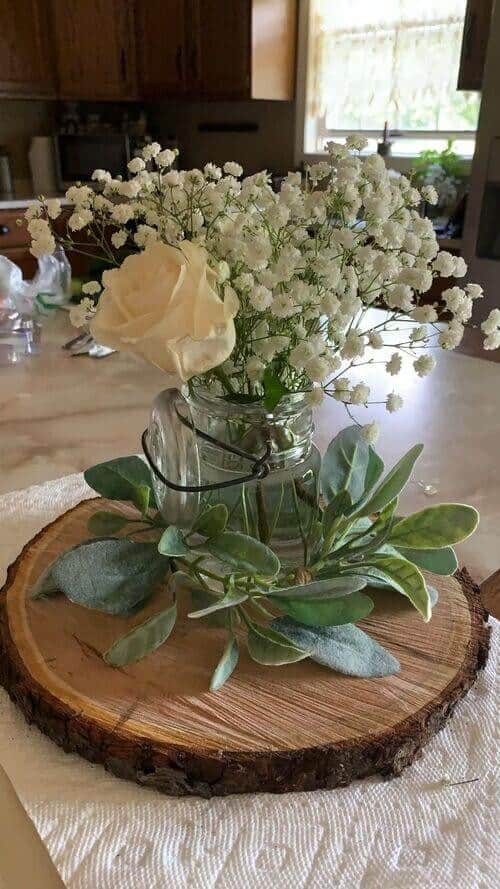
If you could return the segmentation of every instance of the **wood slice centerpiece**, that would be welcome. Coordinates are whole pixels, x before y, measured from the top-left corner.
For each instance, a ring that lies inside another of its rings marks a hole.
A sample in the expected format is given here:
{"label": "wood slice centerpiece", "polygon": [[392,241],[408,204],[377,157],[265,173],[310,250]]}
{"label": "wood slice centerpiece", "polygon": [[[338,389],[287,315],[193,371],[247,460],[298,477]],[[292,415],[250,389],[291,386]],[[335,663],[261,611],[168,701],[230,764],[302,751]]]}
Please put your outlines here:
{"label": "wood slice centerpiece", "polygon": [[[88,537],[87,522],[92,512],[108,504],[100,499],[83,502],[41,531],[25,548],[11,568],[0,601],[0,680],[27,718],[64,748],[100,763],[115,774],[173,795],[211,796],[254,791],[283,792],[335,787],[372,774],[397,775],[416,758],[424,744],[441,728],[486,662],[489,634],[477,587],[464,569],[453,578],[432,578],[440,594],[431,622],[426,625],[404,597],[377,590],[375,611],[360,625],[400,660],[402,670],[394,676],[367,680],[342,675],[307,660],[285,666],[265,667],[252,662],[243,646],[236,672],[219,692],[208,691],[210,677],[224,647],[224,632],[181,616],[169,640],[152,655],[135,664],[119,668],[108,667],[100,657],[117,638],[146,616],[122,618],[84,609],[61,596],[32,600],[28,593],[41,574],[60,553]],[[154,599],[147,608],[151,614],[160,608]]]}

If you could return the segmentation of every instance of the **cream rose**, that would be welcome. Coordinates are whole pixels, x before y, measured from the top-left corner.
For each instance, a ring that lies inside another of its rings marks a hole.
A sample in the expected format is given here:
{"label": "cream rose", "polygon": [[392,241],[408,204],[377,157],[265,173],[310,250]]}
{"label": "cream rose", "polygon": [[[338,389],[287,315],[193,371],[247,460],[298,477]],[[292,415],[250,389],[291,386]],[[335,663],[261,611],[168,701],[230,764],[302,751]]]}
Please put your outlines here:
{"label": "cream rose", "polygon": [[235,331],[233,319],[239,307],[237,296],[231,288],[226,286],[224,300],[219,296],[216,287],[217,274],[207,264],[208,253],[204,248],[185,241],[180,248],[161,243],[154,243],[141,252],[127,257],[120,268],[103,272],[103,288],[97,312],[90,326],[92,334],[99,343],[121,351],[133,352],[167,372],[175,374],[184,381],[217,366],[227,359],[235,345]]}

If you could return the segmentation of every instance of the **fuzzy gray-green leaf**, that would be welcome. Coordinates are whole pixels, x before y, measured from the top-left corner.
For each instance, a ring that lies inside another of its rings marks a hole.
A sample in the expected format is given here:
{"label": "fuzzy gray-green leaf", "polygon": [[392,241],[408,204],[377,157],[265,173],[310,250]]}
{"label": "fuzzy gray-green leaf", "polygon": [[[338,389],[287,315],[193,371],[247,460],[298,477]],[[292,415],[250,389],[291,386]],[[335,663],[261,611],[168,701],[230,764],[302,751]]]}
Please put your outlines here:
{"label": "fuzzy gray-green leaf", "polygon": [[477,527],[479,520],[479,514],[474,507],[455,503],[432,506],[411,515],[398,521],[393,527],[389,541],[395,547],[410,547],[414,549],[440,549],[449,545],[454,545],[471,535]]}
{"label": "fuzzy gray-green leaf", "polygon": [[398,661],[378,643],[357,627],[352,625],[321,627],[314,628],[302,625],[289,618],[280,618],[273,621],[272,626],[297,645],[311,649],[311,659],[334,670],[349,675],[366,678],[380,677],[391,675],[399,670],[400,666]]}
{"label": "fuzzy gray-green leaf", "polygon": [[298,646],[293,642],[274,629],[255,624],[248,627],[247,646],[252,659],[261,664],[277,666],[302,660],[309,656],[310,651]]}
{"label": "fuzzy gray-green leaf", "polygon": [[116,641],[103,657],[106,662],[113,666],[122,666],[139,660],[155,651],[169,636],[175,624],[177,612],[176,603],[154,615],[134,628],[125,635]]}
{"label": "fuzzy gray-green leaf", "polygon": [[309,583],[287,587],[278,588],[269,590],[268,597],[279,599],[281,598],[290,599],[305,599],[310,597],[328,599],[344,596],[362,589],[366,585],[363,579],[355,577],[343,577],[337,576],[331,578],[313,581]]}
{"label": "fuzzy gray-green leaf", "polygon": [[240,532],[226,531],[206,541],[205,546],[206,550],[221,561],[239,570],[253,575],[274,576],[279,571],[280,563],[277,557],[271,549],[256,539]]}
{"label": "fuzzy gray-green leaf", "polygon": [[163,533],[158,545],[158,550],[163,556],[176,557],[181,557],[191,555],[191,550],[184,542],[183,532],[177,527],[172,525],[167,528]]}
{"label": "fuzzy gray-green leaf", "polygon": [[210,690],[213,691],[219,690],[232,674],[237,664],[239,655],[238,644],[235,636],[232,632],[228,638],[227,642],[222,655],[212,676],[210,684]]}
{"label": "fuzzy gray-green leaf", "polygon": [[219,503],[208,508],[197,517],[192,527],[192,531],[207,537],[212,537],[224,531],[226,527],[228,519],[228,507],[223,503]]}
{"label": "fuzzy gray-green leaf", "polygon": [[109,536],[122,529],[129,523],[129,519],[122,514],[110,511],[101,510],[92,514],[88,521],[87,525],[88,531],[96,536]]}
{"label": "fuzzy gray-green leaf", "polygon": [[379,486],[365,503],[359,511],[359,515],[366,516],[380,511],[391,501],[397,497],[406,485],[411,475],[414,466],[423,449],[423,444],[416,444],[403,456],[383,480]]}
{"label": "fuzzy gray-green leaf", "polygon": [[85,607],[113,614],[125,614],[147,599],[161,580],[165,577],[169,563],[159,554],[155,543],[137,542],[122,538],[104,538],[86,542],[76,546],[61,555],[52,566],[52,577],[54,582],[70,601]]}
{"label": "fuzzy gray-green leaf", "polygon": [[397,551],[405,558],[417,565],[420,568],[439,575],[448,576],[454,574],[458,567],[458,563],[456,554],[450,545],[441,549],[414,549],[399,547]]}
{"label": "fuzzy gray-green leaf", "polygon": [[430,620],[431,614],[431,606],[428,591],[423,577],[417,566],[403,558],[376,554],[371,554],[366,563],[378,569],[379,576],[385,576],[392,587],[408,598],[426,621]]}
{"label": "fuzzy gray-green leaf", "polygon": [[366,617],[373,610],[373,600],[362,592],[355,592],[348,595],[335,598],[279,599],[279,608],[295,620],[309,626],[326,626],[348,624],[353,623]]}
{"label": "fuzzy gray-green leaf", "polygon": [[321,468],[321,486],[323,495],[328,504],[339,492],[344,490],[348,492],[353,503],[357,502],[362,496],[365,488],[366,473],[369,460],[369,452],[368,445],[363,436],[361,430],[358,426],[351,426],[341,431],[331,442],[323,458]]}
{"label": "fuzzy gray-green leaf", "polygon": [[112,500],[119,500],[132,501],[143,514],[149,506],[156,506],[150,470],[142,459],[136,456],[122,457],[96,465],[84,471],[84,477],[88,485],[102,496]]}

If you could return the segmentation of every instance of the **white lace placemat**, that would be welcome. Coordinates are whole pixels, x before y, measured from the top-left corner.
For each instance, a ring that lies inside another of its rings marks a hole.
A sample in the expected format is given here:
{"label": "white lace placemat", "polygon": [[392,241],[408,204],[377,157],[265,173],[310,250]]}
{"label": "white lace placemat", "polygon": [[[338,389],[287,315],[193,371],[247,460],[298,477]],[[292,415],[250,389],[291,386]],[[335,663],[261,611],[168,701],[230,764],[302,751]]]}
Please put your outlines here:
{"label": "white lace placemat", "polygon": [[[488,666],[446,727],[427,747],[422,758],[398,779],[388,782],[373,778],[339,790],[277,796],[264,794],[212,800],[171,799],[115,778],[74,755],[66,755],[34,727],[29,726],[0,688],[0,759],[47,846],[69,889],[255,889],[411,889],[417,885],[438,889],[492,889],[497,886],[500,861],[498,771],[499,730],[496,718],[498,637],[495,626]],[[80,474],[0,497],[0,571],[3,583],[6,568],[29,538],[64,511],[91,494]],[[452,781],[478,779],[471,783],[450,787],[442,783],[447,777]]]}

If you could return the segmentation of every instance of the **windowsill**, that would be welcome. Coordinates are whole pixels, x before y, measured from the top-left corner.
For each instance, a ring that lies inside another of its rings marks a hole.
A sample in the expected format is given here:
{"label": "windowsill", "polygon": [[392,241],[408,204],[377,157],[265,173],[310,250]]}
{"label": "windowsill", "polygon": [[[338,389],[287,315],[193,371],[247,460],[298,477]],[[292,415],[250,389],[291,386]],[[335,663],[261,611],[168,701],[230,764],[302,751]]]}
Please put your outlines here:
{"label": "windowsill", "polygon": [[[413,166],[414,161],[418,158],[418,154],[414,155],[391,155],[385,158],[387,167],[401,173],[409,173]],[[311,164],[323,161],[328,158],[328,154],[324,151],[323,153],[313,154],[304,153],[300,159],[299,163]],[[472,158],[462,158],[465,174],[469,175],[472,163]],[[360,157],[364,157],[363,152]]]}

